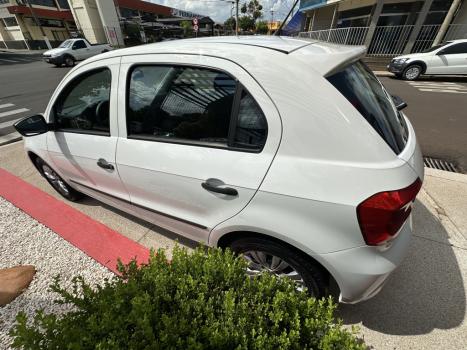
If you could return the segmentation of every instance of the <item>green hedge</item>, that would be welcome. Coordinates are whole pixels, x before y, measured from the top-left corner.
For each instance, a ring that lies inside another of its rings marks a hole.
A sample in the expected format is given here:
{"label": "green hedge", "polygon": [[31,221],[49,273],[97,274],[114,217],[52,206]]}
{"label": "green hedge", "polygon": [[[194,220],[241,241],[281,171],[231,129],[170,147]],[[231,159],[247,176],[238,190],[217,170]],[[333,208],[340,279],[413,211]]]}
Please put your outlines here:
{"label": "green hedge", "polygon": [[296,291],[290,281],[266,275],[249,280],[244,271],[247,263],[242,259],[235,257],[231,252],[218,249],[198,249],[192,253],[180,248],[175,248],[171,263],[168,264],[164,250],[152,255],[149,264],[139,268],[133,262],[126,266],[120,264],[119,269],[124,278],[116,277],[94,288],[87,284],[79,277],[75,277],[73,292],[62,289],[58,276],[51,288],[60,295],[59,303],[69,303],[75,306],[74,311],[59,316],[38,311],[32,320],[28,321],[24,312],[17,315],[17,322],[10,333],[14,339],[12,347],[30,349],[289,349],[365,349],[365,345],[356,339],[354,333],[343,328],[341,322],[334,319],[335,304],[330,300],[316,300],[305,293]]}

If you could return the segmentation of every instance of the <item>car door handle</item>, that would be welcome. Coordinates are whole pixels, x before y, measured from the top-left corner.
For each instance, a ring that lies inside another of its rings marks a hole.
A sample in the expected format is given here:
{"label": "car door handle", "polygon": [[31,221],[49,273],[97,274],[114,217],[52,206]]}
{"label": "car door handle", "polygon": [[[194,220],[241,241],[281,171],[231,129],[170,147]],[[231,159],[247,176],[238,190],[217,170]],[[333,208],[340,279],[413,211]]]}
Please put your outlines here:
{"label": "car door handle", "polygon": [[106,161],[105,159],[101,158],[99,160],[98,158],[97,164],[99,167],[110,170],[114,170],[114,166]]}
{"label": "car door handle", "polygon": [[205,189],[209,191],[223,194],[231,196],[236,196],[238,195],[238,191],[236,189],[229,187],[221,187],[212,184],[207,181],[201,184],[201,186]]}

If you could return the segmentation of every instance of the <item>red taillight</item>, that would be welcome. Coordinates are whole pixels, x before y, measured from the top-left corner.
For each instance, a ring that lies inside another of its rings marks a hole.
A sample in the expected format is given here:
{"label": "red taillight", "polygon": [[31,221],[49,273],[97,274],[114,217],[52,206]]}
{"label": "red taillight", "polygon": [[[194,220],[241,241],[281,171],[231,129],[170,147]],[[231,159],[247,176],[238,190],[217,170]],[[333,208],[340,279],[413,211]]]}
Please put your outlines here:
{"label": "red taillight", "polygon": [[410,214],[411,210],[411,204],[415,199],[422,185],[421,179],[417,179],[412,185],[400,190],[381,192],[370,197],[358,205],[357,210],[358,219],[365,242],[369,245],[377,245],[382,244],[394,236],[402,226]]}

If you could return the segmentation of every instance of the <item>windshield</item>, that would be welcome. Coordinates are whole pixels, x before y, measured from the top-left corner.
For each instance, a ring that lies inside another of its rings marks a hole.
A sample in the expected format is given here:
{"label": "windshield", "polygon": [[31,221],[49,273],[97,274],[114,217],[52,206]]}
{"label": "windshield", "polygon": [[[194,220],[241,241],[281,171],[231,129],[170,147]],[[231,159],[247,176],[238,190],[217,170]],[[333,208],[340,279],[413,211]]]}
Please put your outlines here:
{"label": "windshield", "polygon": [[439,44],[431,47],[423,51],[424,53],[431,52],[440,48],[452,42],[447,42],[445,43]]}
{"label": "windshield", "polygon": [[407,139],[407,127],[401,114],[395,107],[391,97],[380,82],[368,68],[361,62],[357,62],[348,66],[341,71],[334,74],[328,77],[329,82],[346,97],[346,98],[361,114],[393,150],[397,155],[401,152],[405,146]]}
{"label": "windshield", "polygon": [[61,43],[58,47],[59,48],[66,48],[71,47],[69,46],[73,43],[72,42],[71,40],[65,40],[65,41]]}

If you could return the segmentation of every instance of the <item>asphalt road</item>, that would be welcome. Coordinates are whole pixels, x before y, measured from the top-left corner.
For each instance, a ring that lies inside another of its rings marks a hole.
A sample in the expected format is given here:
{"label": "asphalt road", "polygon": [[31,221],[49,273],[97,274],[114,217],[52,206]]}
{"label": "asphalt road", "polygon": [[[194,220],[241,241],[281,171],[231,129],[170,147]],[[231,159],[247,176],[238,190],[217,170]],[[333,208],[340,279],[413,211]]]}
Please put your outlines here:
{"label": "asphalt road", "polygon": [[[447,77],[425,78],[416,82],[409,82],[384,77],[380,78],[390,93],[400,96],[408,103],[408,107],[404,110],[414,125],[424,155],[454,162],[462,171],[467,172],[467,78],[451,78]],[[13,132],[12,121],[27,115],[43,112],[53,91],[64,75],[68,72],[69,68],[58,68],[41,61],[38,55],[0,53],[0,145],[3,139],[11,138]],[[19,111],[13,115],[8,113],[12,111]]]}
{"label": "asphalt road", "polygon": [[50,97],[63,76],[68,72],[69,68],[58,68],[41,61],[39,56],[27,54],[12,54],[0,52],[0,145],[16,138],[19,136],[15,131],[12,125],[14,121],[26,116],[44,112]]}
{"label": "asphalt road", "polygon": [[450,161],[457,165],[463,172],[467,172],[467,77],[427,77],[415,82],[410,82],[389,78],[379,78],[391,94],[399,96],[409,104],[404,111],[414,126],[423,155]]}

